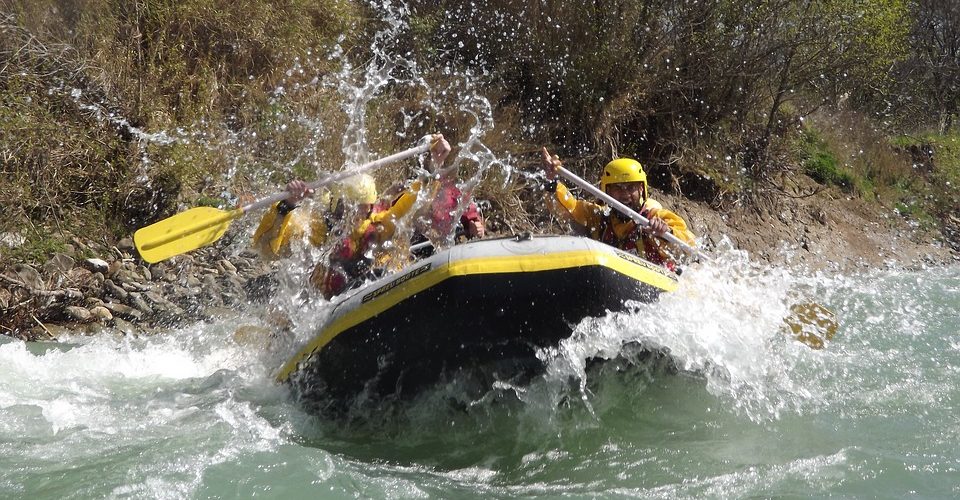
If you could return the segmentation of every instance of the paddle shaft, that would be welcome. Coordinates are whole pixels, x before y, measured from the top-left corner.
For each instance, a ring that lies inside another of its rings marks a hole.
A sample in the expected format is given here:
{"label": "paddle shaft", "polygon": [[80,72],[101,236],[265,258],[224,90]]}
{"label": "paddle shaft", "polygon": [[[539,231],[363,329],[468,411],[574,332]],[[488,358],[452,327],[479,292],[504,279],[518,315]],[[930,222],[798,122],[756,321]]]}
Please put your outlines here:
{"label": "paddle shaft", "polygon": [[[354,169],[347,170],[330,175],[320,180],[308,184],[306,189],[316,189],[332,183],[338,182],[349,177],[372,171],[384,165],[409,158],[429,151],[431,144],[428,139],[424,144],[368,163]],[[284,191],[271,196],[257,201],[240,208],[241,213],[264,208],[287,198],[291,193]]]}
{"label": "paddle shaft", "polygon": [[[633,210],[606,193],[571,172],[562,166],[558,166],[557,171],[564,177],[614,208],[635,221],[643,227],[649,226],[650,222],[647,218]],[[659,237],[682,248],[687,253],[704,261],[710,261],[709,257],[675,236],[670,231],[658,236]]]}

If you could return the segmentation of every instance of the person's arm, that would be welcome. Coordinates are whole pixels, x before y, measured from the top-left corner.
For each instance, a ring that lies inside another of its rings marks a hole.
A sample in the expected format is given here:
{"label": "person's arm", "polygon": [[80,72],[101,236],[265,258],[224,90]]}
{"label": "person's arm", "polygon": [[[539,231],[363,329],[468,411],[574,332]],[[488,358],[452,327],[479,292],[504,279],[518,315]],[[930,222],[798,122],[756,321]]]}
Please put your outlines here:
{"label": "person's arm", "polygon": [[261,220],[252,240],[252,245],[261,257],[268,260],[274,260],[286,255],[291,240],[303,235],[303,229],[294,221],[292,212],[304,198],[313,194],[313,190],[307,188],[306,183],[301,180],[294,180],[287,185],[286,190],[291,193],[288,198],[277,203],[270,207]]}
{"label": "person's arm", "polygon": [[485,225],[484,220],[478,206],[472,201],[461,216],[460,222],[468,239],[481,238],[485,237]]}
{"label": "person's arm", "polygon": [[557,181],[554,195],[557,202],[555,205],[559,205],[573,221],[582,226],[589,228],[597,227],[601,223],[603,207],[594,203],[576,198],[563,183]]}
{"label": "person's arm", "polygon": [[562,215],[568,216],[579,225],[589,229],[598,227],[602,219],[602,207],[597,204],[577,199],[562,182],[558,181],[557,176],[558,168],[562,166],[562,163],[557,155],[550,155],[547,149],[542,147],[541,168],[547,180],[544,186],[549,195],[555,198],[556,202],[548,204],[552,210],[557,211],[556,204],[562,211]]}
{"label": "person's arm", "polygon": [[669,210],[662,208],[653,208],[648,210],[649,217],[652,221],[654,218],[658,218],[665,222],[671,233],[679,239],[692,246],[695,246],[695,236],[688,228],[684,219],[677,214]]}
{"label": "person's arm", "polygon": [[448,141],[444,138],[443,134],[434,134],[431,139],[430,158],[430,164],[427,169],[434,174],[448,174],[443,168],[445,161],[452,149]]}

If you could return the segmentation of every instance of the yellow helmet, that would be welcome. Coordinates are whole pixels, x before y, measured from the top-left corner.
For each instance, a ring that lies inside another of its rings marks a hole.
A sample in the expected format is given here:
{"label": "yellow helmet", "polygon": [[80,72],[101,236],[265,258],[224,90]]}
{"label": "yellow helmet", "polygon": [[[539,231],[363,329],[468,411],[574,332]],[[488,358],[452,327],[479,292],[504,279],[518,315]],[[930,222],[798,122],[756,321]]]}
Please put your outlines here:
{"label": "yellow helmet", "polygon": [[376,203],[378,196],[375,179],[369,174],[362,173],[344,179],[339,183],[331,187],[331,200],[344,199],[351,201],[358,204],[371,204]]}
{"label": "yellow helmet", "polygon": [[640,163],[634,159],[628,158],[619,158],[610,162],[604,167],[600,182],[600,187],[605,193],[609,184],[637,182],[641,182],[643,185],[644,196],[646,196],[647,188],[647,177]]}

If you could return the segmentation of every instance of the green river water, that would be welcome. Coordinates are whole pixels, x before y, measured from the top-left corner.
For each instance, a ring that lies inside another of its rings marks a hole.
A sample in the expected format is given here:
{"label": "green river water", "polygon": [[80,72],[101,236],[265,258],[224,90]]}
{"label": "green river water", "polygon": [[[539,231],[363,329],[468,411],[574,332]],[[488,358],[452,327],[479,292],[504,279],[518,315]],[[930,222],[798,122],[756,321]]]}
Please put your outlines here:
{"label": "green river water", "polygon": [[[757,266],[733,252],[712,264],[687,270],[680,291],[630,312],[584,321],[571,339],[554,351],[541,353],[549,369],[527,387],[495,386],[483,397],[471,399],[451,385],[428,391],[417,401],[350,422],[324,420],[304,414],[272,377],[285,353],[236,343],[231,335],[236,326],[252,319],[244,314],[139,339],[107,335],[46,344],[5,340],[0,349],[0,498],[513,498],[738,498],[749,497],[946,498],[960,496],[960,418],[957,411],[960,376],[960,268],[872,272],[859,276],[811,274]],[[784,336],[780,322],[791,300],[814,296],[838,313],[841,333],[823,351],[815,351]],[[669,351],[674,364],[637,360],[624,344],[634,340]],[[587,366],[588,357],[614,360]],[[296,334],[305,339],[312,325],[305,325]]]}

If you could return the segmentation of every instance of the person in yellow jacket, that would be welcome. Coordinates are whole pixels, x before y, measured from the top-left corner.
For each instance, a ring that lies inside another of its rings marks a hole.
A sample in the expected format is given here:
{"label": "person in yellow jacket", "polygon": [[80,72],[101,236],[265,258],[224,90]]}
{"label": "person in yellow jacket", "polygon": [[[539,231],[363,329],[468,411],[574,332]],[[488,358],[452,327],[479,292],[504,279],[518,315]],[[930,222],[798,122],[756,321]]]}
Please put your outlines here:
{"label": "person in yellow jacket", "polygon": [[313,192],[307,190],[307,184],[301,180],[294,180],[287,184],[286,191],[291,193],[290,197],[275,204],[264,214],[254,234],[252,246],[262,258],[272,261],[290,256],[292,244],[306,238],[306,242],[314,247],[321,248],[327,241],[328,236],[343,220],[349,210],[366,214],[377,201],[377,191],[374,178],[366,173],[344,179],[340,184],[333,186],[320,203],[321,207],[313,207],[309,210],[294,210],[304,198],[312,196]]}
{"label": "person in yellow jacket", "polygon": [[647,218],[651,223],[645,227],[638,227],[637,223],[617,210],[592,202],[578,199],[560,182],[556,180],[557,170],[562,164],[557,155],[551,155],[544,146],[542,150],[541,167],[547,180],[545,188],[555,200],[550,205],[567,217],[593,238],[620,249],[633,253],[675,271],[677,263],[673,256],[683,253],[678,249],[670,249],[670,244],[659,238],[668,231],[684,242],[693,245],[695,237],[681,217],[650,198],[646,174],[638,161],[628,158],[618,158],[608,163],[603,170],[600,182],[600,189],[618,201]]}
{"label": "person in yellow jacket", "polygon": [[[360,174],[346,179],[331,192],[329,209],[321,213],[315,210],[307,214],[298,214],[294,211],[302,200],[314,194],[301,179],[292,181],[285,188],[291,194],[287,199],[277,203],[265,214],[254,235],[253,246],[263,258],[270,260],[290,256],[291,242],[306,238],[310,245],[318,248],[331,247],[328,266],[319,262],[311,274],[310,284],[321,291],[324,297],[328,299],[346,290],[350,284],[366,277],[373,268],[384,266],[389,256],[383,250],[386,243],[394,237],[397,222],[407,214],[415,204],[421,185],[420,181],[415,182],[390,203],[379,202],[375,182],[370,175]],[[433,165],[442,165],[452,149],[442,134],[435,134],[431,148],[431,161]]]}

